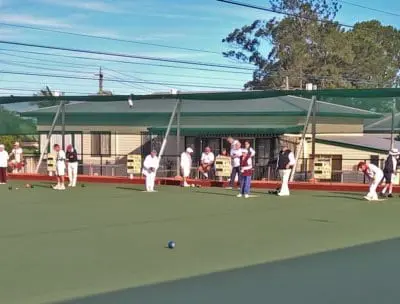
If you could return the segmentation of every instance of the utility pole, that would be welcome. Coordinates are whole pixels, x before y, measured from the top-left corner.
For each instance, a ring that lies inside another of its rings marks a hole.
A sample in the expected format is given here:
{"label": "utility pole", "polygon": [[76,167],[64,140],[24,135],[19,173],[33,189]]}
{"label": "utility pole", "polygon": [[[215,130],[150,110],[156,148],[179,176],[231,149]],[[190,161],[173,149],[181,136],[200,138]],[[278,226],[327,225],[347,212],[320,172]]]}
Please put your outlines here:
{"label": "utility pole", "polygon": [[100,73],[95,75],[95,76],[99,76],[99,86],[98,95],[103,95],[103,86],[104,76],[102,70],[102,69],[100,66],[99,72]]}
{"label": "utility pole", "polygon": [[286,83],[286,89],[288,92],[289,88],[289,76],[287,76],[285,77]]}

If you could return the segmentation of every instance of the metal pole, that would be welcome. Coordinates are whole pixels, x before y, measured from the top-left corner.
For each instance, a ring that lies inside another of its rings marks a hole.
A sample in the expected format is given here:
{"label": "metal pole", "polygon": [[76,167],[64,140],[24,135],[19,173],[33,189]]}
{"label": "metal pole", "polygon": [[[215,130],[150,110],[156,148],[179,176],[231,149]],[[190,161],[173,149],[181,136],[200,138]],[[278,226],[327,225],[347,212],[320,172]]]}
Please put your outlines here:
{"label": "metal pole", "polygon": [[179,103],[176,115],[177,127],[177,147],[176,151],[177,151],[176,170],[176,176],[180,176],[180,144],[181,128],[180,124],[181,112],[182,101],[183,100],[179,99]]}
{"label": "metal pole", "polygon": [[396,103],[396,98],[393,98],[392,107],[391,127],[391,149],[395,148],[394,147],[394,137],[395,121]]}
{"label": "metal pole", "polygon": [[300,143],[300,146],[296,154],[295,161],[296,159],[296,162],[292,169],[290,180],[291,181],[293,181],[297,165],[300,155],[302,152],[304,144],[305,138],[307,131],[313,107],[316,100],[317,99],[313,97],[311,100],[311,102],[308,111],[302,136]]}
{"label": "metal pole", "polygon": [[180,98],[178,98],[171,115],[169,123],[166,131],[165,136],[163,140],[162,145],[160,149],[159,156],[159,161],[161,161],[161,159],[164,153],[166,147],[167,141],[170,131],[173,122],[177,111],[177,109],[180,103]]}
{"label": "metal pole", "polygon": [[315,149],[316,131],[316,96],[312,96],[312,102],[313,106],[312,113],[312,144],[311,153],[312,155],[310,164],[311,168],[311,178],[314,178],[314,172],[315,154]]}
{"label": "metal pole", "polygon": [[47,137],[45,145],[42,152],[36,168],[35,173],[37,174],[38,172],[44,157],[45,152],[46,153],[50,140],[56,124],[60,113],[61,111],[62,105],[60,104],[55,115],[50,129]]}
{"label": "metal pole", "polygon": [[62,138],[62,148],[65,152],[66,147],[65,146],[65,102],[63,101],[61,101],[62,112],[61,113],[61,124],[62,130],[61,128]]}

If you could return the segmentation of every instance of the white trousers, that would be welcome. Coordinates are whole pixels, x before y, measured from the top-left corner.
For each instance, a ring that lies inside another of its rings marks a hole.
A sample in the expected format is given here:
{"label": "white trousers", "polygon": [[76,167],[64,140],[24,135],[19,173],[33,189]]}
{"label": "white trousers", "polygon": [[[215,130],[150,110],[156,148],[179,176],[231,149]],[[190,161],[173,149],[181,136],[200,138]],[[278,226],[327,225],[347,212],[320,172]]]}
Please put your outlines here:
{"label": "white trousers", "polygon": [[146,180],[145,179],[146,187],[146,191],[152,192],[153,191],[154,191],[155,180],[156,178],[156,173],[154,172],[148,172],[145,174]]}
{"label": "white trousers", "polygon": [[279,172],[282,183],[279,194],[282,195],[290,195],[289,187],[288,185],[291,172],[291,169],[285,169],[283,170],[279,170]]}
{"label": "white trousers", "polygon": [[68,170],[69,184],[74,187],[76,186],[78,173],[78,162],[71,162],[73,163],[68,163]]}
{"label": "white trousers", "polygon": [[369,193],[367,194],[367,198],[368,197],[375,200],[378,199],[378,196],[376,191],[378,186],[379,186],[383,178],[383,174],[377,174],[372,181],[369,188]]}

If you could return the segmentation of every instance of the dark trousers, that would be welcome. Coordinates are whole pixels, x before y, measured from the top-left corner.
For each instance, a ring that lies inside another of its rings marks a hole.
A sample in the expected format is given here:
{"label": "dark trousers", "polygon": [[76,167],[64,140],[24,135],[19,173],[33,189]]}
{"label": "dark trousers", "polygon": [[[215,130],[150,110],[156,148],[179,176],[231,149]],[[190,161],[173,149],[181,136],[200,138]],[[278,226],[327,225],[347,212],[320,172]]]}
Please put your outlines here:
{"label": "dark trousers", "polygon": [[3,167],[0,167],[0,183],[6,183],[7,181],[7,168]]}
{"label": "dark trousers", "polygon": [[251,176],[243,176],[243,175],[240,177],[241,181],[240,185],[241,189],[240,193],[243,195],[248,194],[250,193],[251,181]]}
{"label": "dark trousers", "polygon": [[232,170],[230,180],[231,178],[230,183],[230,187],[234,187],[235,183],[236,174],[238,177],[239,183],[240,181],[240,167],[233,167]]}

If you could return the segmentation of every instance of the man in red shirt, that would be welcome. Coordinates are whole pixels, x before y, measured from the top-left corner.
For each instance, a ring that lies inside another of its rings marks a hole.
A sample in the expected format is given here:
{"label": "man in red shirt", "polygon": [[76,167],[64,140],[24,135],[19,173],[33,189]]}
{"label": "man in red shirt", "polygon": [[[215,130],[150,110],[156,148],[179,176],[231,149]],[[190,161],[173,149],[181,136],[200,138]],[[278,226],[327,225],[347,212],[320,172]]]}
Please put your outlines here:
{"label": "man in red shirt", "polygon": [[241,171],[240,180],[240,193],[236,196],[239,197],[243,197],[248,198],[249,196],[251,185],[251,179],[253,172],[252,160],[251,155],[247,149],[243,149],[242,152],[241,162],[241,166],[240,173]]}

